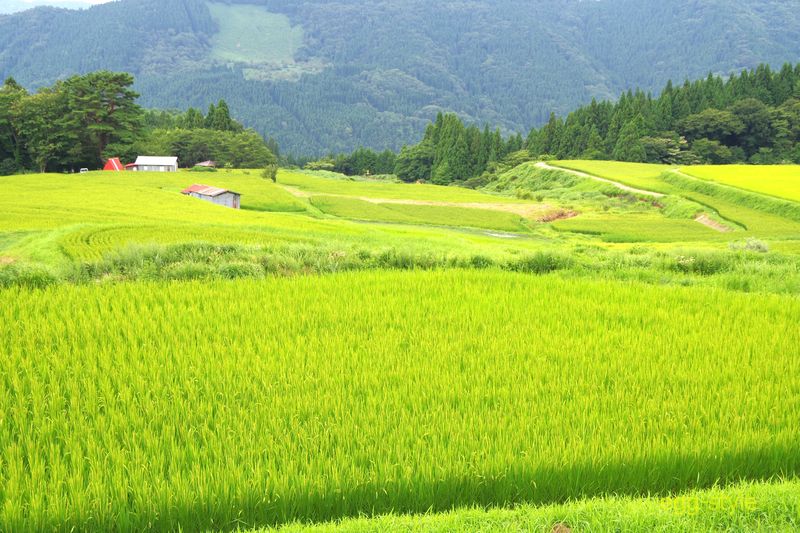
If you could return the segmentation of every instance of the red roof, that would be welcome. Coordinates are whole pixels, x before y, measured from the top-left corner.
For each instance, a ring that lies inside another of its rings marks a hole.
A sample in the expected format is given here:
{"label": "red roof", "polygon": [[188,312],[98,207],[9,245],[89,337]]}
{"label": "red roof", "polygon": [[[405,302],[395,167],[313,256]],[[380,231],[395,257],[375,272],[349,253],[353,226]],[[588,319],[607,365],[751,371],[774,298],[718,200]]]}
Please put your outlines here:
{"label": "red roof", "polygon": [[182,194],[187,194],[194,193],[205,196],[214,197],[218,196],[225,193],[240,194],[230,190],[205,185],[195,184],[181,191]]}
{"label": "red roof", "polygon": [[119,158],[110,158],[106,163],[103,170],[108,171],[120,171],[125,170]]}

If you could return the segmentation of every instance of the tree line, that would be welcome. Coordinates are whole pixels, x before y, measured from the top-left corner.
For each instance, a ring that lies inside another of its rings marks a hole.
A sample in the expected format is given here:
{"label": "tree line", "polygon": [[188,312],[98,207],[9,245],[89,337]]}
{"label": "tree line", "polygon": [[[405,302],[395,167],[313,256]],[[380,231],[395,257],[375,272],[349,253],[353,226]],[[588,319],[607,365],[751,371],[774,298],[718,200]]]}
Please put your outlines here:
{"label": "tree line", "polygon": [[623,161],[680,164],[708,163],[712,164],[739,163],[772,164],[786,162],[800,163],[800,65],[785,64],[779,71],[773,71],[767,64],[728,78],[710,75],[705,79],[674,86],[670,81],[657,99],[641,90],[625,92],[617,102],[593,102],[572,112],[564,119],[552,114],[548,123],[540,129],[533,129],[527,137],[526,147],[534,158],[547,155],[557,158],[606,159]]}
{"label": "tree line", "polygon": [[525,148],[524,139],[520,133],[505,138],[498,129],[492,130],[486,125],[482,130],[475,125],[467,125],[456,115],[439,113],[435,121],[427,126],[421,143],[403,147],[398,155],[388,150],[379,153],[367,148],[360,148],[350,154],[331,155],[324,159],[306,164],[306,168],[330,170],[348,175],[394,174],[406,182],[427,181],[442,185],[466,182],[480,177],[509,155]]}
{"label": "tree line", "polygon": [[[247,129],[231,117],[227,103],[223,100],[211,106],[206,114],[191,108],[185,112],[145,110],[137,104],[138,94],[131,89],[135,79],[130,74],[99,71],[80,76],[74,76],[33,93],[27,91],[12,78],[8,78],[0,88],[0,174],[10,174],[27,170],[58,172],[100,168],[108,158],[117,157],[130,162],[139,154],[178,156],[182,166],[192,166],[200,161],[213,160],[223,166],[261,168],[275,163],[276,157],[266,141],[255,131]],[[271,141],[276,151],[277,143]]]}

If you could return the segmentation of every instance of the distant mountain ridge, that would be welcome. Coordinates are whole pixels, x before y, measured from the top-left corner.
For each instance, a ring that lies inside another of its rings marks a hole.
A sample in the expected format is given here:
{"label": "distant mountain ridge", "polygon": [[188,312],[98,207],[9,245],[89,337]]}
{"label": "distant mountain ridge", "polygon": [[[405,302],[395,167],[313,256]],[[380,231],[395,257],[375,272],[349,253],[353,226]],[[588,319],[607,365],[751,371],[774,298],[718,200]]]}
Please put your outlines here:
{"label": "distant mountain ridge", "polygon": [[205,107],[225,97],[237,119],[279,140],[285,152],[315,154],[331,151],[348,151],[360,145],[394,149],[418,139],[427,123],[440,111],[454,111],[468,122],[487,123],[522,133],[545,122],[551,112],[563,114],[593,99],[613,98],[631,86],[657,91],[669,80],[697,79],[710,72],[726,74],[765,62],[775,66],[800,60],[800,0],[619,0],[579,1],[469,0],[433,3],[420,0],[301,0],[289,3],[278,0],[122,0],[78,11],[42,8],[0,18],[0,77],[12,76],[31,89],[70,75],[104,68],[134,73],[144,106],[168,108]]}

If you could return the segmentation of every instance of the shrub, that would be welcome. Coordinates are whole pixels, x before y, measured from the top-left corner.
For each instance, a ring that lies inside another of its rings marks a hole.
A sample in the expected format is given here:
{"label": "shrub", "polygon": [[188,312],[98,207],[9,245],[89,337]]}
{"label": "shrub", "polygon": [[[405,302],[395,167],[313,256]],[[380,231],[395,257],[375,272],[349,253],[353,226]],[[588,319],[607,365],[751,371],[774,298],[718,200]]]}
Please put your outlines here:
{"label": "shrub", "polygon": [[209,278],[213,276],[213,270],[209,265],[195,262],[181,262],[167,265],[163,270],[162,274],[163,278],[173,280],[191,280]]}
{"label": "shrub", "polygon": [[259,265],[250,263],[238,262],[234,263],[226,263],[217,268],[217,274],[221,277],[227,279],[250,278],[259,277],[263,276],[263,270]]}
{"label": "shrub", "polygon": [[514,260],[508,264],[508,269],[513,271],[526,273],[539,274],[543,274],[567,268],[572,265],[572,261],[569,257],[549,252],[538,252]]}
{"label": "shrub", "polygon": [[735,242],[729,244],[729,248],[733,250],[742,250],[755,252],[760,253],[769,253],[769,247],[767,243],[758,239],[752,238],[748,238],[746,241],[737,243]]}
{"label": "shrub", "polygon": [[275,183],[277,180],[278,164],[272,164],[267,166],[263,170],[261,174],[262,178],[270,180]]}

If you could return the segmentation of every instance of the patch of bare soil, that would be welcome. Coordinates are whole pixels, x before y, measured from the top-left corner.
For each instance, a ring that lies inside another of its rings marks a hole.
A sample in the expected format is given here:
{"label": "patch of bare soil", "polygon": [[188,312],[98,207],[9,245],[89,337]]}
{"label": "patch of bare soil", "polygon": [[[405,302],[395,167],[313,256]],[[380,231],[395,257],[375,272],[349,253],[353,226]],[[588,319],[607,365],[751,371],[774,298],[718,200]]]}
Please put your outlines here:
{"label": "patch of bare soil", "polygon": [[9,265],[17,261],[13,258],[5,256],[0,256],[0,266],[7,265]]}
{"label": "patch of bare soil", "polygon": [[579,215],[577,211],[558,209],[536,219],[540,222],[547,223],[566,219],[573,218]]}
{"label": "patch of bare soil", "polygon": [[717,231],[725,233],[734,231],[733,229],[719,222],[712,219],[706,214],[702,213],[694,219],[697,222]]}

